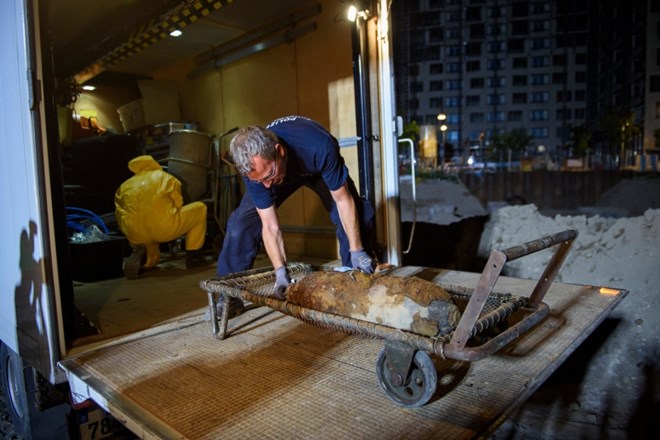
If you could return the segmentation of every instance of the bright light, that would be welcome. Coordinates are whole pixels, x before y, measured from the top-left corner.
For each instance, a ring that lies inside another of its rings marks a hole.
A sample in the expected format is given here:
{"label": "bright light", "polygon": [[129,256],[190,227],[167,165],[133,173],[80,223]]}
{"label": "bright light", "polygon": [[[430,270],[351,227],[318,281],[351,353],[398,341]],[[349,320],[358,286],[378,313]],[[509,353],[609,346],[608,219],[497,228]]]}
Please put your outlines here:
{"label": "bright light", "polygon": [[447,119],[447,115],[443,113],[439,113],[441,114],[438,114],[437,118],[439,121],[443,121]]}
{"label": "bright light", "polygon": [[88,91],[93,91],[97,88],[95,86],[91,85],[83,85],[82,88],[83,90]]}
{"label": "bright light", "polygon": [[620,292],[620,290],[611,288],[601,287],[600,290],[600,294],[605,295],[611,296],[615,296],[619,294]]}
{"label": "bright light", "polygon": [[347,17],[351,22],[355,22],[356,19],[358,14],[358,10],[357,9],[354,5],[350,5],[347,12]]}
{"label": "bright light", "polygon": [[467,159],[467,164],[470,166],[472,166],[474,162],[474,158],[473,156],[469,156],[468,161]]}
{"label": "bright light", "polygon": [[178,37],[182,35],[182,31],[177,29],[171,31],[169,35],[173,37]]}
{"label": "bright light", "polygon": [[447,131],[448,127],[446,124],[442,124],[440,127],[440,130],[443,132]]}

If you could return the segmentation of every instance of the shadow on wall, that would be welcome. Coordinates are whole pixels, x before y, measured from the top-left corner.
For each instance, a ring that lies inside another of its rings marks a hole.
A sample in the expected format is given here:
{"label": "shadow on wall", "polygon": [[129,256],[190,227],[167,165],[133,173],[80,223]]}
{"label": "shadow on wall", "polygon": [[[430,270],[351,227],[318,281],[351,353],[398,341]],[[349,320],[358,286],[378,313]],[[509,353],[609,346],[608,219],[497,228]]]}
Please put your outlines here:
{"label": "shadow on wall", "polygon": [[[409,253],[403,254],[402,261],[403,265],[421,266],[473,272],[482,272],[486,260],[477,255],[479,243],[485,224],[488,220],[489,216],[476,216],[447,225],[440,225],[421,222],[417,222],[415,226],[412,244]],[[413,223],[409,222],[402,222],[402,246],[406,251],[409,241]]]}

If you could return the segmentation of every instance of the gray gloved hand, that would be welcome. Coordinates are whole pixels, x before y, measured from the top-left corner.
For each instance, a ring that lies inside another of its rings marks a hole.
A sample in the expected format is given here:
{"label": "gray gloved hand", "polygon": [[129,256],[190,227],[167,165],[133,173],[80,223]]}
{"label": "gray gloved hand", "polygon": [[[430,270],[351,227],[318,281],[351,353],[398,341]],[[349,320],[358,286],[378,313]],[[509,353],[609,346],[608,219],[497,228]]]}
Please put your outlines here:
{"label": "gray gloved hand", "polygon": [[367,274],[373,274],[375,267],[375,261],[362,249],[354,251],[350,251],[351,261],[352,267],[361,271]]}
{"label": "gray gloved hand", "polygon": [[275,270],[276,278],[274,289],[274,296],[279,299],[285,299],[285,294],[286,288],[292,283],[288,274],[286,266],[281,266]]}

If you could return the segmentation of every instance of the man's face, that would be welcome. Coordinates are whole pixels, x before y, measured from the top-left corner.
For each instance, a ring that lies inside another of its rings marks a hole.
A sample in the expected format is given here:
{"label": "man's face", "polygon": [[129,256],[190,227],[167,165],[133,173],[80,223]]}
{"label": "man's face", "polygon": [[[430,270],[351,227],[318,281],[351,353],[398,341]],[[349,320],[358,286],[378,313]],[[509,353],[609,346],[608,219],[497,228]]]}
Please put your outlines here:
{"label": "man's face", "polygon": [[272,185],[281,184],[286,174],[286,168],[283,160],[285,149],[278,143],[275,147],[276,151],[275,160],[271,161],[257,155],[253,157],[253,167],[251,172],[245,175],[247,178],[254,182],[262,183],[267,189]]}

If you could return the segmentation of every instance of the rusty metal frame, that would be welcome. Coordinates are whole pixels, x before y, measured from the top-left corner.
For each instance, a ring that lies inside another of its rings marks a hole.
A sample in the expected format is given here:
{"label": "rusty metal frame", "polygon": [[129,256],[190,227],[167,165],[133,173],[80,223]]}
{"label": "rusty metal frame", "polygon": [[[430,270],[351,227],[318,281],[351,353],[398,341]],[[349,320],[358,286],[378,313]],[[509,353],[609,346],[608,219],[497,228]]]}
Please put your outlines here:
{"label": "rusty metal frame", "polygon": [[[571,246],[578,233],[574,230],[567,230],[500,251],[493,250],[479,279],[476,287],[468,304],[450,341],[445,348],[445,355],[450,358],[458,360],[472,361],[482,359],[498,350],[535,325],[549,313],[549,308],[542,300],[553,281]],[[506,263],[556,245],[559,245],[527,300],[526,307],[534,311],[523,320],[481,346],[473,348],[466,347],[467,342],[471,335],[486,300],[491,293]]]}
{"label": "rusty metal frame", "polygon": [[[215,338],[224,339],[227,335],[229,297],[235,297],[276,310],[313,325],[365,336],[385,339],[394,350],[400,342],[418,350],[423,350],[441,357],[465,361],[474,361],[482,359],[494,353],[540,322],[549,312],[549,308],[542,300],[553,281],[577,234],[575,230],[568,230],[501,251],[494,250],[472,293],[455,332],[437,337],[428,337],[361,320],[306,308],[271,297],[267,291],[257,292],[251,285],[258,284],[271,286],[275,278],[274,271],[270,268],[256,269],[226,276],[202,281],[200,285],[208,294],[212,331]],[[539,280],[528,298],[493,293],[493,288],[503,269],[505,263],[556,245],[559,245]],[[469,339],[495,324],[501,322],[508,316],[521,308],[527,309],[530,313],[522,320],[480,346],[474,347],[465,346]],[[313,271],[311,266],[301,263],[293,263],[287,266],[292,277],[303,276]],[[494,299],[499,305],[494,310],[482,315],[485,302]],[[222,316],[217,316],[217,304],[222,301]]]}

